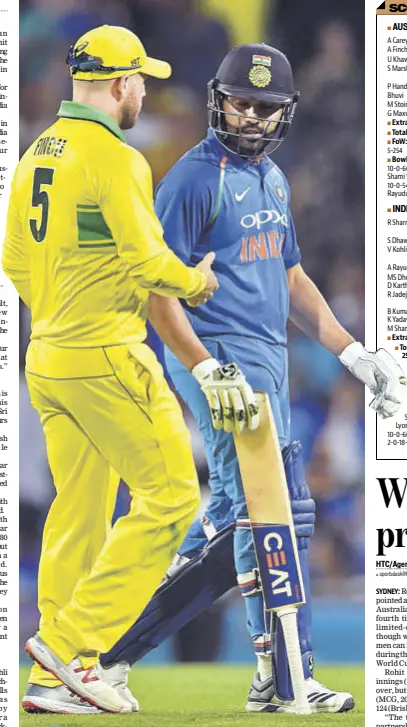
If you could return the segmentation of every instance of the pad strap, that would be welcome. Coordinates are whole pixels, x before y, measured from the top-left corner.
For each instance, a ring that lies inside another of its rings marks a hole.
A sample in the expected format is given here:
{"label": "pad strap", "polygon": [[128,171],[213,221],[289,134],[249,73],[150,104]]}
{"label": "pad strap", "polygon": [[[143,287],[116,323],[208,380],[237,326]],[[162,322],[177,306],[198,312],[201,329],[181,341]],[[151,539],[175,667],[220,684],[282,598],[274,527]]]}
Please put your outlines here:
{"label": "pad strap", "polygon": [[254,650],[257,655],[262,654],[267,655],[271,654],[271,641],[270,634],[264,634],[253,639]]}
{"label": "pad strap", "polygon": [[257,568],[256,568],[251,571],[243,574],[237,574],[237,580],[239,587],[241,595],[245,597],[250,596],[262,591],[261,586],[259,572]]}

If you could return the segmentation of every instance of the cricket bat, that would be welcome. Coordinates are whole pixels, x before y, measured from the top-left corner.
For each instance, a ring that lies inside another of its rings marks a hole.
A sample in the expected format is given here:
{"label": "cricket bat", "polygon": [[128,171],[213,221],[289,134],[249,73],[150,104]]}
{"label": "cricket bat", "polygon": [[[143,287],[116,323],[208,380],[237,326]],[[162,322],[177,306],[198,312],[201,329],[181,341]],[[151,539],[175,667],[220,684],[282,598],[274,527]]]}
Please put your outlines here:
{"label": "cricket bat", "polygon": [[300,714],[311,714],[306,692],[297,626],[297,608],[306,603],[286,478],[277,432],[268,396],[263,392],[256,392],[260,420],[258,428],[254,431],[245,430],[234,438],[253,537],[266,610],[275,612],[282,625],[294,695],[295,711]]}

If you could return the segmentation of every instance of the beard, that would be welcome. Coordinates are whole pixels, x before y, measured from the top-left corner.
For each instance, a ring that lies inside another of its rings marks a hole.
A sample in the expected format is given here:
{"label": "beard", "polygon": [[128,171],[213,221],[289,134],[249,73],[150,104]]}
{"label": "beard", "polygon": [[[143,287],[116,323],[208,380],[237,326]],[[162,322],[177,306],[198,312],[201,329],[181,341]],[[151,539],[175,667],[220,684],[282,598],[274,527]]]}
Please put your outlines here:
{"label": "beard", "polygon": [[132,129],[136,122],[140,111],[139,107],[135,101],[131,101],[124,105],[122,109],[120,122],[119,125],[123,131]]}
{"label": "beard", "polygon": [[240,133],[240,147],[248,149],[252,149],[258,145],[260,140],[262,137],[262,132],[258,130],[242,130]]}
{"label": "beard", "polygon": [[236,153],[255,158],[263,155],[278,124],[275,120],[267,123],[251,124],[245,123],[235,126],[226,122],[226,131],[229,135],[227,138],[227,146]]}
{"label": "beard", "polygon": [[237,127],[227,124],[226,131],[229,135],[227,138],[227,146],[237,154],[246,152],[249,157],[261,156],[267,143],[267,142],[263,140],[263,129],[249,125]]}

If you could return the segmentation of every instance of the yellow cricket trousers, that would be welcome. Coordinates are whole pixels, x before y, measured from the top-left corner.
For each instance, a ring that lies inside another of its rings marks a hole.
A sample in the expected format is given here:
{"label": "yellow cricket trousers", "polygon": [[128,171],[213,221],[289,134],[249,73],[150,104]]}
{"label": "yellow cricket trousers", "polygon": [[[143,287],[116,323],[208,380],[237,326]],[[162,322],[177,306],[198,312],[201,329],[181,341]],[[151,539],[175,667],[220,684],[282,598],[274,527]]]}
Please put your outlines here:
{"label": "yellow cricket trousers", "polygon": [[[40,635],[66,664],[77,654],[85,656],[108,651],[134,622],[154,593],[193,520],[199,501],[199,488],[187,429],[179,406],[165,381],[161,367],[152,351],[145,344],[123,345],[92,349],[63,349],[34,340],[27,351],[26,374],[32,403],[39,412],[46,439],[48,457],[56,491],[45,525],[39,575]],[[111,468],[127,483],[131,496],[130,512],[110,527],[118,480],[112,476]]]}

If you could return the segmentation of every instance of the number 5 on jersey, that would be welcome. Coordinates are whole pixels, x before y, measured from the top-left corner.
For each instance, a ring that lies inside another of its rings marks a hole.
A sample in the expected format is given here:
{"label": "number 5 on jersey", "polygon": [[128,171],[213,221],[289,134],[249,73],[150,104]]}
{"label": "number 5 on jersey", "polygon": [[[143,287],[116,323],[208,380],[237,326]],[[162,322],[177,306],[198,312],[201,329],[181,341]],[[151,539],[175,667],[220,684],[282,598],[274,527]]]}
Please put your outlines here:
{"label": "number 5 on jersey", "polygon": [[36,167],[34,173],[32,193],[32,208],[41,208],[40,212],[41,216],[40,219],[29,218],[30,229],[34,239],[37,243],[42,243],[46,235],[48,223],[50,202],[49,195],[49,191],[42,187],[50,187],[53,183],[55,169],[40,167]]}

